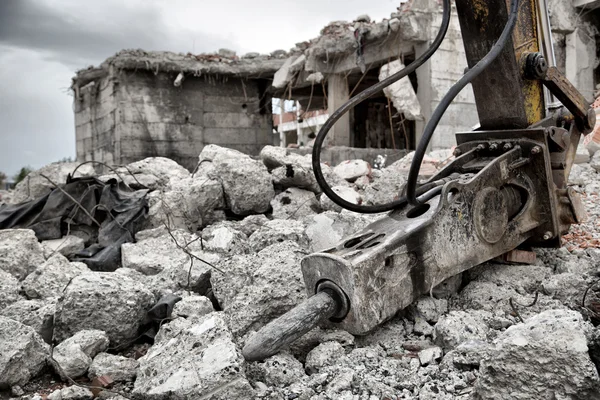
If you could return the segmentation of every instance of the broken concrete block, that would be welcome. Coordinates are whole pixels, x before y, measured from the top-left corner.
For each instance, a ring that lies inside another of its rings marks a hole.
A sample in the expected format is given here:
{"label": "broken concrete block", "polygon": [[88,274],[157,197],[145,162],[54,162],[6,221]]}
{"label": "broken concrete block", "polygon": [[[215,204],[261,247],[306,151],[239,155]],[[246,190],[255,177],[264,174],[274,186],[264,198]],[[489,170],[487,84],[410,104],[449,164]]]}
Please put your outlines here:
{"label": "broken concrete block", "polygon": [[4,317],[0,317],[0,389],[6,389],[15,385],[25,385],[31,379],[39,374],[46,364],[47,358],[49,354],[49,347],[36,332],[32,328],[14,320]]}
{"label": "broken concrete block", "polygon": [[552,275],[552,269],[546,266],[536,265],[513,265],[501,264],[493,262],[488,262],[468,270],[468,273],[472,280],[491,282],[499,286],[511,287],[517,290],[532,293],[538,289],[540,283]]}
{"label": "broken concrete block", "polygon": [[105,332],[97,330],[83,330],[78,332],[73,336],[63,341],[54,348],[52,354],[54,361],[53,366],[57,374],[66,379],[70,378],[74,379],[85,375],[95,356],[99,353],[106,350],[109,345],[109,339]]}
{"label": "broken concrete block", "polygon": [[598,172],[600,172],[600,150],[598,151],[596,151],[590,161],[590,166],[595,170]]}
{"label": "broken concrete block", "polygon": [[401,197],[402,191],[406,182],[406,174],[399,173],[388,167],[382,170],[380,175],[377,176],[373,175],[373,181],[366,187],[362,196],[365,205],[379,205],[396,200]]}
{"label": "broken concrete block", "polygon": [[483,319],[473,312],[457,311],[452,311],[446,315],[441,317],[435,326],[434,335],[434,342],[446,350],[450,350],[456,347],[460,344],[469,340],[485,340],[489,330]]}
{"label": "broken concrete block", "polygon": [[173,309],[172,315],[175,317],[192,318],[198,318],[210,313],[214,311],[213,305],[211,301],[207,297],[203,296],[190,296],[182,298],[182,300],[176,303]]}
{"label": "broken concrete block", "polygon": [[19,289],[20,289],[18,280],[14,276],[3,270],[0,270],[0,313],[2,313],[3,309],[13,303],[17,302],[21,298],[19,295]]}
{"label": "broken concrete block", "polygon": [[251,251],[259,251],[273,244],[288,241],[293,241],[301,247],[304,248],[308,248],[309,242],[305,232],[305,225],[301,221],[276,219],[267,222],[256,231],[249,237],[249,243]]}
{"label": "broken concrete block", "polygon": [[207,224],[218,210],[225,208],[225,203],[222,184],[217,180],[212,179],[205,175],[198,174],[192,177],[173,179],[166,190],[153,192],[147,198],[150,206],[146,223],[146,228],[154,228],[167,225],[170,229],[183,229],[194,232]]}
{"label": "broken concrete block", "polygon": [[150,237],[146,239],[140,240],[136,243],[124,243],[121,248],[122,267],[134,269],[146,275],[155,275],[167,268],[174,266],[181,268],[190,264],[190,257],[181,247],[185,248],[193,254],[202,252],[202,246],[201,239],[196,235],[178,229],[170,232],[166,231],[157,237]]}
{"label": "broken concrete block", "polygon": [[426,366],[435,362],[441,359],[443,355],[443,350],[439,347],[435,346],[431,347],[419,351],[418,356],[420,362],[422,366]]}
{"label": "broken concrete block", "polygon": [[225,222],[214,224],[202,230],[202,237],[203,245],[205,250],[224,254],[241,254],[247,252],[248,248],[248,239],[247,235],[236,229],[231,223]]}
{"label": "broken concrete block", "polygon": [[47,398],[49,400],[90,400],[94,398],[94,394],[88,389],[81,386],[73,385],[64,388],[53,391]]}
{"label": "broken concrete block", "polygon": [[253,377],[265,383],[269,386],[282,387],[286,387],[307,377],[303,365],[289,353],[285,352],[281,352],[264,360],[263,362],[250,364],[249,368],[252,372]]}
{"label": "broken concrete block", "polygon": [[[47,344],[52,342],[54,319],[54,315],[57,298],[48,298],[43,300],[21,300],[12,304],[0,311],[0,315],[4,317],[10,318],[23,324],[32,327],[36,333],[42,337]],[[3,279],[0,275],[0,282]]]}
{"label": "broken concrete block", "polygon": [[332,341],[319,344],[319,345],[309,352],[306,358],[305,369],[311,373],[317,372],[324,367],[336,364],[339,360],[345,356],[345,351],[341,344],[337,342]]}
{"label": "broken concrete block", "polygon": [[583,295],[590,284],[581,275],[566,272],[554,275],[551,276],[542,283],[541,286],[544,292],[554,298],[559,300],[564,304],[573,308],[581,306]]}
{"label": "broken concrete block", "polygon": [[44,252],[45,257],[48,258],[55,253],[59,253],[66,257],[73,255],[79,251],[85,249],[85,244],[83,239],[73,235],[69,235],[63,237],[59,239],[47,240],[41,242]]}
{"label": "broken concrete block", "polygon": [[228,272],[224,275],[217,271],[212,274],[211,281],[215,297],[227,315],[232,332],[236,336],[242,336],[250,330],[256,330],[277,317],[281,315],[306,298],[300,265],[300,261],[307,253],[291,240],[269,246],[255,254],[233,257],[222,264],[222,269]]}
{"label": "broken concrete block", "polygon": [[22,280],[44,262],[43,250],[36,237],[34,231],[27,229],[6,229],[0,231],[0,269],[11,274],[18,279]]}
{"label": "broken concrete block", "polygon": [[[347,201],[353,204],[357,204],[357,205],[362,203],[362,197],[357,191],[350,187],[344,186],[335,186],[331,188],[338,196]],[[324,192],[320,198],[320,205],[323,210],[330,211],[342,212],[342,207],[333,202]]]}
{"label": "broken concrete block", "polygon": [[[385,95],[391,101],[398,113],[403,113],[408,120],[422,120],[423,116],[421,111],[420,104],[415,91],[408,76],[407,76],[383,89]],[[383,80],[405,68],[405,66],[400,60],[396,60],[384,65],[380,68],[379,81]]]}
{"label": "broken concrete block", "polygon": [[55,321],[55,339],[60,342],[80,331],[94,329],[104,331],[108,336],[112,345],[119,345],[127,342],[137,337],[139,328],[146,315],[147,310],[154,304],[154,296],[144,285],[122,275],[105,272],[91,272],[82,274],[74,278],[68,286],[56,306]]}
{"label": "broken concrete block", "polygon": [[189,171],[173,160],[163,157],[150,157],[131,163],[124,167],[117,168],[118,176],[112,172],[99,178],[100,180],[105,181],[109,179],[115,179],[122,180],[134,189],[145,188],[152,190],[164,190],[170,187],[170,183],[191,177]]}
{"label": "broken concrete block", "polygon": [[20,182],[16,186],[12,194],[11,203],[15,204],[34,199],[42,196],[48,193],[56,187],[53,184],[42,176],[43,175],[49,178],[54,184],[59,185],[66,183],[67,177],[70,174],[77,168],[75,177],[88,176],[95,175],[95,170],[91,164],[82,165],[78,168],[79,163],[75,162],[69,163],[55,162],[30,173]]}
{"label": "broken concrete block", "polygon": [[305,232],[309,239],[310,243],[310,250],[314,252],[325,250],[339,244],[341,240],[348,237],[362,229],[370,223],[369,219],[363,214],[351,213],[339,213],[332,211],[328,211],[321,214],[310,216],[305,219],[306,225]]}
{"label": "broken concrete block", "polygon": [[590,153],[589,152],[587,148],[581,144],[577,147],[577,150],[574,161],[576,164],[580,164],[589,163],[591,159]]}
{"label": "broken concrete block", "polygon": [[28,275],[22,283],[22,287],[26,295],[31,299],[41,299],[55,297],[59,297],[63,292],[65,288],[74,277],[87,272],[91,272],[89,268],[83,263],[79,262],[70,262],[59,252],[54,255]]}
{"label": "broken concrete block", "polygon": [[434,332],[434,329],[424,318],[416,315],[413,328],[413,332],[418,335],[427,336],[432,336]]}
{"label": "broken concrete block", "polygon": [[183,399],[200,398],[209,393],[214,400],[253,398],[253,391],[244,374],[245,361],[237,349],[221,313],[211,313],[198,320],[178,319],[162,326],[154,344],[145,356],[139,359],[140,365],[133,393],[141,398],[156,399]]}
{"label": "broken concrete block", "polygon": [[549,310],[532,317],[524,323],[512,326],[499,336],[489,358],[482,361],[480,369],[480,376],[475,385],[475,392],[478,397],[489,399],[504,399],[513,397],[516,392],[522,398],[536,398],[552,396],[556,398],[588,399],[597,398],[600,382],[597,371],[589,356],[585,333],[587,329],[580,313],[569,310]]}
{"label": "broken concrete block", "polygon": [[371,167],[367,161],[361,160],[348,160],[341,163],[334,168],[333,172],[342,178],[350,182],[353,182],[360,177],[368,175],[371,173]]}
{"label": "broken concrete block", "polygon": [[102,352],[96,355],[89,367],[88,376],[91,379],[103,376],[110,376],[111,379],[116,382],[123,382],[134,381],[137,374],[137,370],[140,362],[134,359]]}
{"label": "broken concrete block", "polygon": [[255,232],[267,223],[269,220],[265,215],[259,214],[257,215],[251,215],[246,217],[240,221],[234,222],[234,228],[244,233],[248,238]]}
{"label": "broken concrete block", "polygon": [[427,322],[433,323],[437,323],[440,317],[448,311],[448,301],[444,299],[439,299],[433,298],[429,296],[423,296],[417,300],[414,304],[415,309],[418,315],[422,316]]}
{"label": "broken concrete block", "polygon": [[297,188],[289,188],[284,191],[273,198],[271,205],[273,209],[273,218],[280,219],[300,219],[309,215],[316,214],[321,211],[319,203],[313,192]]}
{"label": "broken concrete block", "polygon": [[211,162],[213,170],[208,172],[209,177],[219,180],[222,184],[227,206],[233,213],[240,215],[246,215],[254,213],[263,213],[268,210],[270,202],[275,195],[271,176],[262,162],[255,160],[243,153],[213,145],[209,145],[204,147],[199,157],[201,162]]}

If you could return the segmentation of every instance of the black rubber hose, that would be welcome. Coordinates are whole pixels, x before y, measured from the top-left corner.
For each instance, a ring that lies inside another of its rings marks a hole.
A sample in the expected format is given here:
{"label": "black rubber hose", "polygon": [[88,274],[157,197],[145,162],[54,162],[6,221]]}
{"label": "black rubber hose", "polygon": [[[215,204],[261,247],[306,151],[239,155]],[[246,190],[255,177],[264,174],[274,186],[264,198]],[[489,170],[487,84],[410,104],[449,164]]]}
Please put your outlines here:
{"label": "black rubber hose", "polygon": [[351,211],[362,213],[379,213],[389,211],[393,209],[407,204],[407,200],[404,196],[387,204],[368,206],[363,206],[351,203],[336,194],[327,183],[322,171],[320,161],[320,155],[323,143],[329,131],[342,115],[346,113],[357,104],[379,92],[379,91],[413,72],[430,58],[440,45],[445,37],[449,24],[451,11],[450,0],[443,0],[443,19],[439,32],[429,48],[417,59],[403,69],[360,93],[348,101],[331,115],[320,130],[315,140],[312,153],[312,165],[316,180],[321,189],[332,201],[338,205]]}
{"label": "black rubber hose", "polygon": [[433,113],[425,128],[422,136],[415,151],[409,172],[408,179],[406,185],[406,196],[410,205],[419,205],[420,203],[417,197],[417,181],[421,164],[429,143],[438,124],[441,118],[450,104],[463,88],[488,67],[501,53],[508,41],[511,35],[517,20],[518,8],[519,0],[512,0],[510,15],[508,20],[499,39],[488,53],[456,83],[448,91]]}

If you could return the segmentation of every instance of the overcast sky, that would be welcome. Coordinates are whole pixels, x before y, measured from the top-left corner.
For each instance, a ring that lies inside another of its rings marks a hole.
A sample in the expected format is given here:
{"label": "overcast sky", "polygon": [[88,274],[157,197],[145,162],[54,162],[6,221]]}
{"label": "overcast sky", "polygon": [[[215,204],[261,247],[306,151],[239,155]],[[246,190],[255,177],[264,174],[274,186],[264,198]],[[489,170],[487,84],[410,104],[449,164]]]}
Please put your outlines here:
{"label": "overcast sky", "polygon": [[295,43],[315,37],[323,26],[334,20],[350,20],[365,13],[378,20],[389,16],[399,4],[399,0],[252,0],[0,0],[0,170],[12,176],[23,166],[39,167],[66,157],[75,158],[74,116],[72,110],[72,98],[69,92],[70,80],[76,70],[92,65],[96,65],[123,48],[141,48],[147,50],[166,50],[178,52],[211,52],[223,47],[235,50],[239,54],[252,51],[266,53],[278,49],[290,49]]}

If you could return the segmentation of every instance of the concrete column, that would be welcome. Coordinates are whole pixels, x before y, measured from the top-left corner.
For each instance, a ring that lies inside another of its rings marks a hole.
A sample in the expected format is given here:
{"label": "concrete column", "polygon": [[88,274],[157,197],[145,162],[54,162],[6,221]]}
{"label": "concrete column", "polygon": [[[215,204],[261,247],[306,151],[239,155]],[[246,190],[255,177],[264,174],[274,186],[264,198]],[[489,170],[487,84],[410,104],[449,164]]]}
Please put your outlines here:
{"label": "concrete column", "polygon": [[[327,100],[328,98],[328,112],[330,116],[349,99],[349,91],[347,82],[345,76],[342,74],[333,74],[328,77]],[[351,146],[350,131],[350,116],[348,112],[340,118],[332,128],[327,137],[327,145],[344,146]]]}
{"label": "concrete column", "polygon": [[595,38],[587,32],[589,30],[584,27],[579,27],[574,31],[566,36],[566,58],[565,73],[567,78],[583,95],[589,101],[594,100],[594,69],[596,65],[596,45]]}

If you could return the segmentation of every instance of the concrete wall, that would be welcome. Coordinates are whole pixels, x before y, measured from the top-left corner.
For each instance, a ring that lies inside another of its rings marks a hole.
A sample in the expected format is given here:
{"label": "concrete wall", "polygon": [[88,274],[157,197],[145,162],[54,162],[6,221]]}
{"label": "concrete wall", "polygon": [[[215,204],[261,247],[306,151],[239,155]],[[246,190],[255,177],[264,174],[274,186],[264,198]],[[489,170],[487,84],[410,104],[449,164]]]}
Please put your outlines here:
{"label": "concrete wall", "polygon": [[[426,120],[417,124],[417,142],[427,121],[443,97],[453,84],[457,82],[464,73],[467,63],[456,10],[453,5],[452,16],[447,34],[439,49],[426,64],[417,70],[418,86],[417,96]],[[469,130],[479,122],[472,89],[469,84],[455,99],[442,118],[430,143],[430,149],[448,148],[455,145],[455,133]],[[441,8],[439,12],[433,13],[430,28],[430,41],[417,47],[417,57],[425,51],[438,33],[442,19]]]}
{"label": "concrete wall", "polygon": [[[216,144],[256,155],[263,146],[273,142],[270,100],[264,93],[258,81],[244,81],[235,78],[221,79],[213,77],[187,77],[179,88],[173,86],[176,74],[159,73],[155,74],[148,71],[123,71],[100,81],[101,96],[92,96],[93,89],[89,88],[90,95],[76,103],[76,133],[78,145],[78,160],[97,160],[112,164],[125,164],[151,156],[159,156],[171,158],[190,170],[196,166],[198,154],[206,144]],[[86,140],[91,131],[91,140]]]}
{"label": "concrete wall", "polygon": [[80,89],[79,94],[79,100],[75,99],[74,103],[76,136],[76,152],[78,161],[98,160],[110,164],[118,163],[119,159],[117,154],[115,134],[116,128],[117,102],[116,91],[118,87],[113,80],[107,77],[94,84],[90,84]]}

